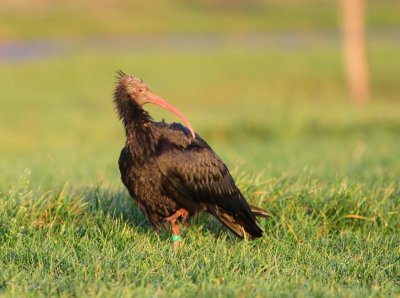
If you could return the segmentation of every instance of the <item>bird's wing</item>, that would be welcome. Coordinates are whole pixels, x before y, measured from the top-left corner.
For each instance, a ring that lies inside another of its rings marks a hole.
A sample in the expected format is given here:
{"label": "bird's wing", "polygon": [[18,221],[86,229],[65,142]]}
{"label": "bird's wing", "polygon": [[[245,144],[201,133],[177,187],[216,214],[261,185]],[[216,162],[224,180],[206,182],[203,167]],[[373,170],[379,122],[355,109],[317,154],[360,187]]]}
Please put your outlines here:
{"label": "bird's wing", "polygon": [[255,219],[251,209],[235,184],[234,180],[223,162],[201,138],[197,137],[196,140],[186,147],[178,146],[168,143],[161,145],[162,151],[157,159],[160,170],[167,179],[186,199],[204,203],[216,205],[234,213],[238,212],[242,212],[252,219]]}

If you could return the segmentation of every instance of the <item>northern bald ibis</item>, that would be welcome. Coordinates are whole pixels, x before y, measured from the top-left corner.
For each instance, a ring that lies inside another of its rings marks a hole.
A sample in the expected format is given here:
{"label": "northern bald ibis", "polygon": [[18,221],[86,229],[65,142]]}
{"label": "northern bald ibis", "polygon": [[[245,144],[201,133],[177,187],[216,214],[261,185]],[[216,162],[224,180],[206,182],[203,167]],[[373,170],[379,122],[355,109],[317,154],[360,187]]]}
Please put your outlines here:
{"label": "northern bald ibis", "polygon": [[[120,154],[119,165],[122,181],[146,218],[151,222],[153,228],[157,231],[168,222],[171,224],[175,251],[179,244],[179,222],[184,223],[191,217],[201,212],[206,211],[210,213],[239,237],[252,239],[262,236],[262,231],[256,221],[256,216],[265,217],[269,215],[262,209],[249,205],[237,187],[228,169],[224,163],[204,140],[197,134],[184,116],[175,108],[150,90],[148,86],[143,81],[119,71],[117,77],[117,82],[114,94],[114,101],[117,113],[124,125],[126,136],[126,143]],[[146,103],[158,105],[170,111],[180,118],[185,126],[175,123],[155,122],[143,108]]]}

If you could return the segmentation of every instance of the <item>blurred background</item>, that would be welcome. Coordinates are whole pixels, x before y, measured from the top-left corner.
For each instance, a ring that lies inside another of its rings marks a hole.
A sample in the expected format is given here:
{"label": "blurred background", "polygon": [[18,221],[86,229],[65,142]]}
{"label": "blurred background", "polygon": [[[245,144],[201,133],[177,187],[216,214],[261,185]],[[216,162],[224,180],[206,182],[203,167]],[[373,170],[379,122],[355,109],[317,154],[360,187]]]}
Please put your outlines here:
{"label": "blurred background", "polygon": [[[254,0],[98,1],[1,0],[0,7],[0,184],[3,190],[29,171],[33,183],[46,187],[68,181],[76,185],[120,185],[117,164],[119,153],[124,144],[124,131],[115,114],[112,99],[116,70],[120,70],[144,79],[154,91],[177,107],[189,120],[196,131],[203,136],[236,174],[261,175],[262,179],[308,174],[319,179],[343,177],[367,183],[398,179],[400,172],[400,62],[400,2],[395,0],[365,1],[365,19],[363,23],[360,7],[347,15],[361,16],[359,24],[346,23],[345,1],[323,0]],[[156,120],[178,121],[159,108],[147,106]],[[345,31],[361,24],[363,29],[352,45],[352,34]],[[352,67],[361,72],[362,80],[352,87]],[[351,66],[348,61],[358,61],[359,65]]]}

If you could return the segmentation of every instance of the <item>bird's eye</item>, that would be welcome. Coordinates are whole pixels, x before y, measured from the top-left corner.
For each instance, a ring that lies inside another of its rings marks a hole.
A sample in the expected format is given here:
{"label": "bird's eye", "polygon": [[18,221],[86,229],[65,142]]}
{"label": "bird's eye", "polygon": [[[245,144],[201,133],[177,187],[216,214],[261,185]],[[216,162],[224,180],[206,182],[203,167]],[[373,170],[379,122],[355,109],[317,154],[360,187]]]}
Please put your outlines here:
{"label": "bird's eye", "polygon": [[141,93],[145,90],[142,89],[139,89],[138,92]]}

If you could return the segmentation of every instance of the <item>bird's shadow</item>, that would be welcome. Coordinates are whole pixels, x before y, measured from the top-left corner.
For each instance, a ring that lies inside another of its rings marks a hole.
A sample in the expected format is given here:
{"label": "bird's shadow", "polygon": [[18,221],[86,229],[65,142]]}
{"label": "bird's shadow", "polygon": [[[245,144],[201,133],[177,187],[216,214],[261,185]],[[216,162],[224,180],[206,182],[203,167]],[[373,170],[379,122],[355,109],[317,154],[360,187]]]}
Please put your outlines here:
{"label": "bird's shadow", "polygon": [[87,188],[83,190],[85,203],[88,205],[88,209],[91,213],[96,214],[100,213],[107,217],[120,220],[127,224],[138,228],[143,233],[147,233],[154,230],[148,221],[147,221],[134,201],[124,190],[99,187],[95,187],[93,188]]}
{"label": "bird's shadow", "polygon": [[[122,221],[130,226],[137,228],[140,233],[147,234],[156,232],[148,220],[144,216],[139,208],[136,204],[134,199],[130,197],[126,191],[121,189],[114,189],[99,187],[81,189],[84,194],[84,199],[90,213],[96,214],[100,213],[112,219],[117,219]],[[185,225],[187,229],[194,229],[199,232],[204,234],[212,232],[217,237],[230,235],[229,236],[235,239],[234,235],[227,231],[218,221],[208,214],[202,214],[194,218],[193,218]],[[166,239],[170,237],[170,228],[167,223],[159,232],[160,239]]]}

